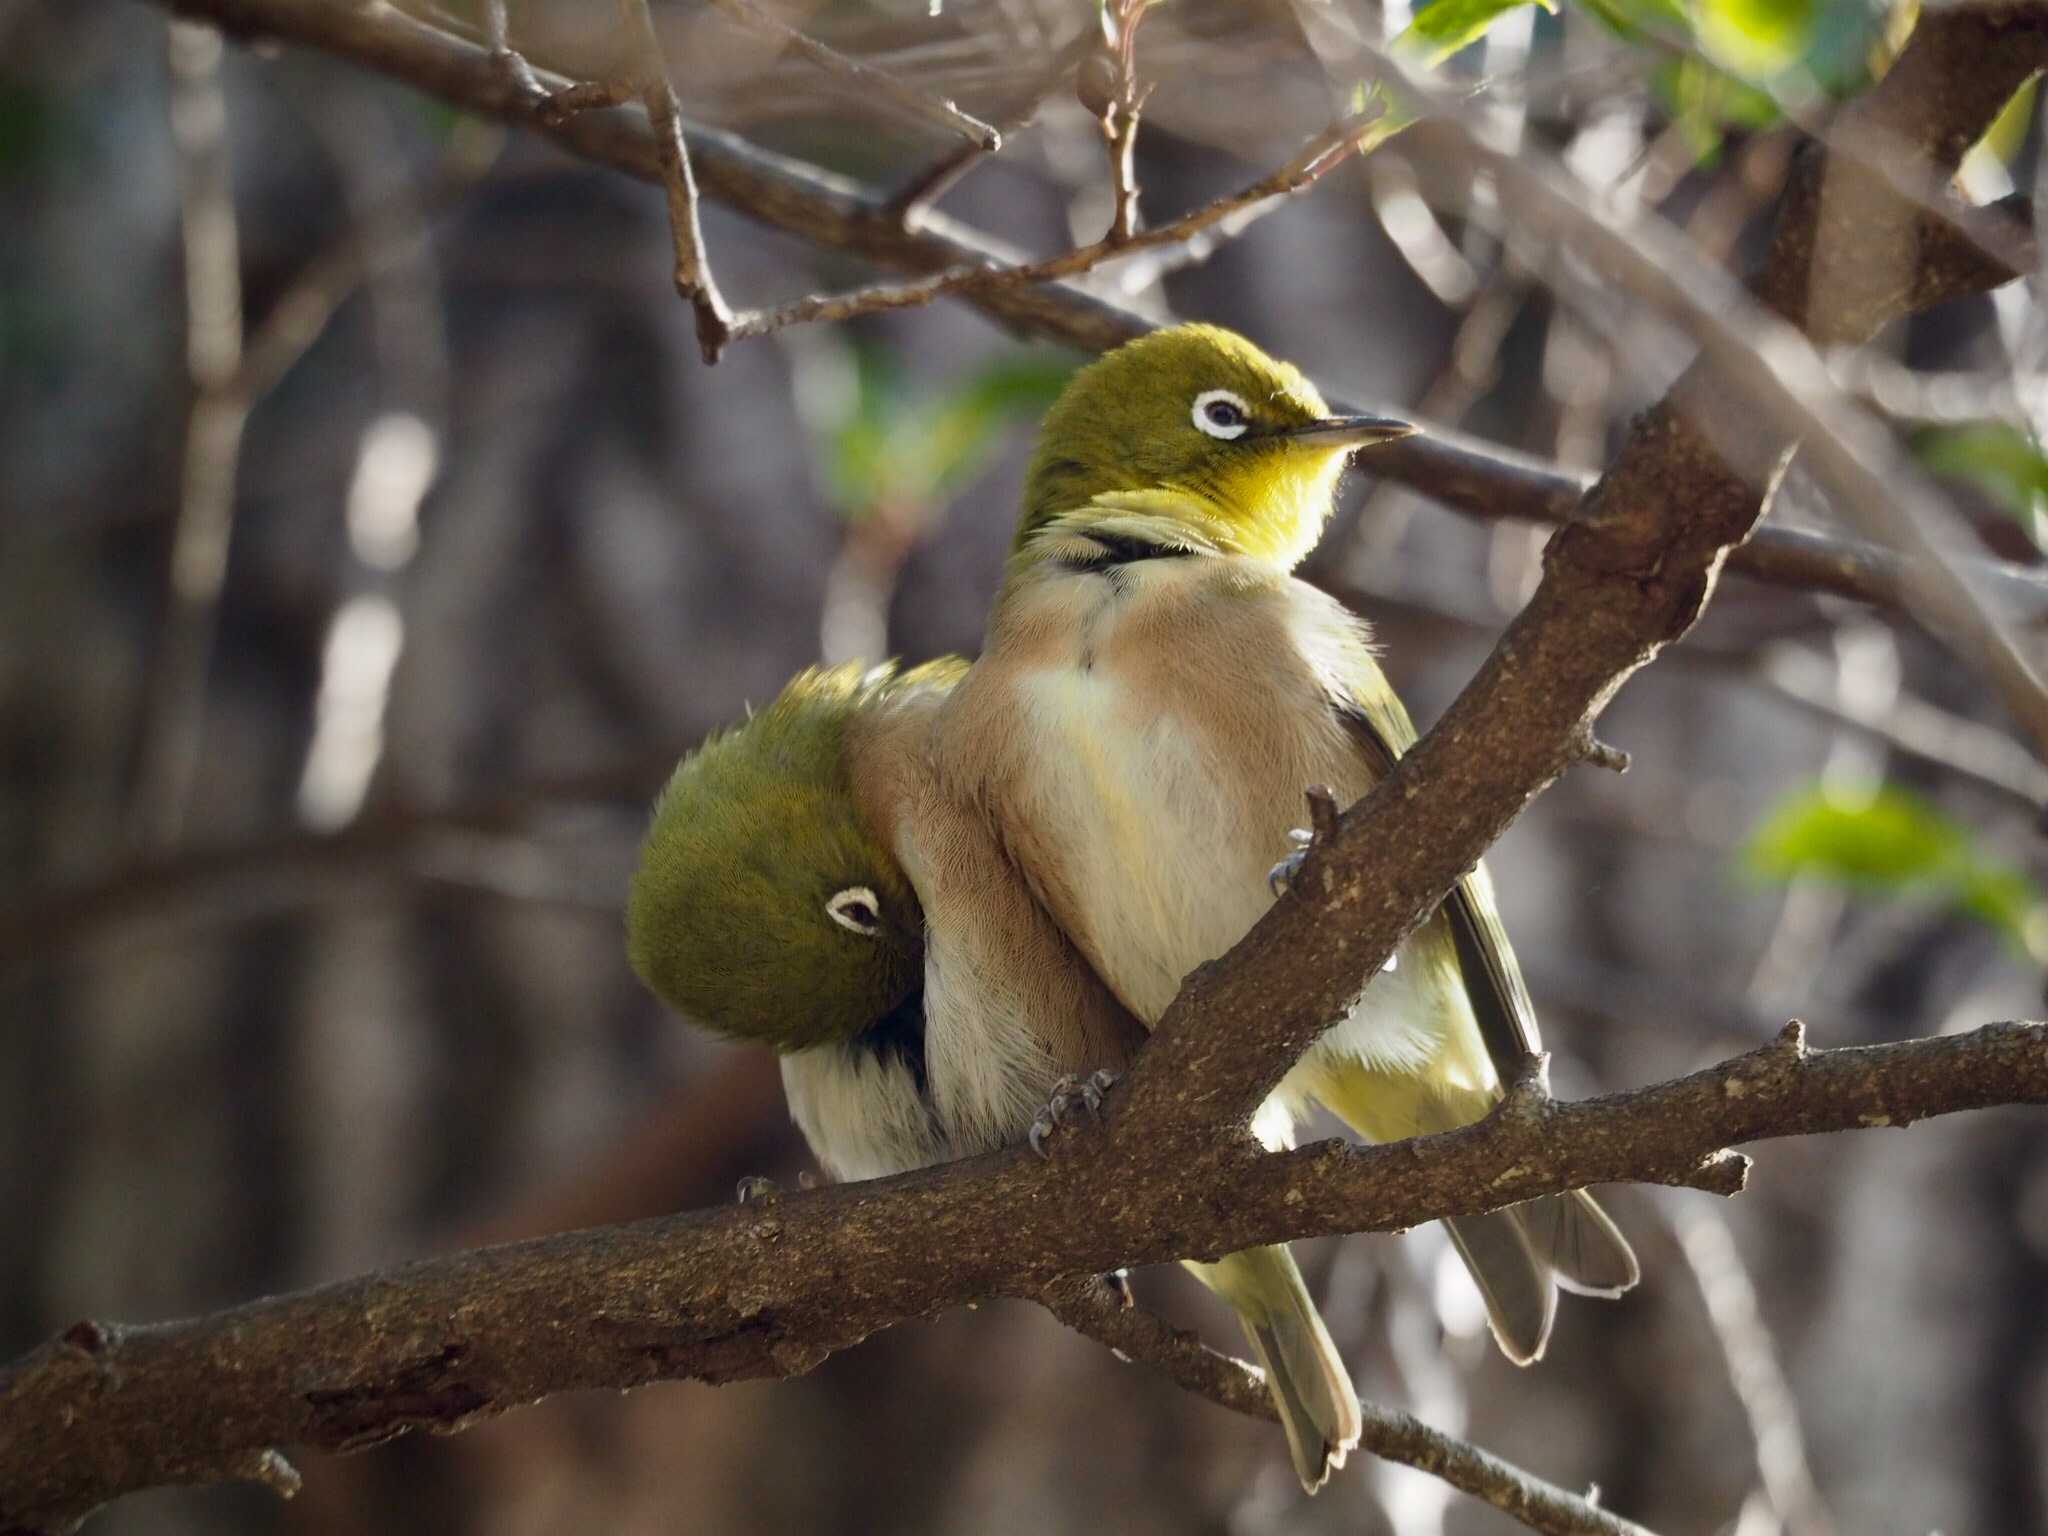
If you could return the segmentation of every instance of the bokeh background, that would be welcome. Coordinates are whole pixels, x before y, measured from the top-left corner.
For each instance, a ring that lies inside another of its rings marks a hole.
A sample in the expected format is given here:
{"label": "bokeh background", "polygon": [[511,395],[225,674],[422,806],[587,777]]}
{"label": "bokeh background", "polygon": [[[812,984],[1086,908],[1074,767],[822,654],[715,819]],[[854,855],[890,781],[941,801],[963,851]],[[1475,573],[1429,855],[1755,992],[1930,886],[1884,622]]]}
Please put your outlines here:
{"label": "bokeh background", "polygon": [[[11,1357],[80,1316],[163,1319],[481,1241],[728,1200],[741,1174],[794,1180],[807,1165],[766,1054],[719,1044],[658,1009],[623,963],[620,905],[647,802],[678,754],[818,657],[972,651],[997,579],[1031,421],[1076,355],[1015,341],[960,304],[783,334],[704,367],[674,290],[661,194],[317,56],[225,49],[144,4],[0,5],[0,1353]],[[1672,1534],[2048,1530],[2048,1168],[2038,1116],[2012,1111],[1762,1148],[1749,1195],[1613,1190],[1647,1277],[1625,1302],[1568,1304],[1541,1367],[1507,1366],[1437,1231],[1309,1244],[1303,1258],[1361,1388]],[[2038,768],[1977,683],[1912,627],[1849,605],[1728,580],[1700,631],[1623,693],[1602,731],[1635,757],[1627,777],[1575,771],[1522,818],[1492,861],[1567,1094],[1650,1082],[1755,1045],[1796,1013],[1823,1045],[1897,1038],[2039,1011]],[[1024,1306],[1002,1304],[893,1330],[791,1382],[562,1398],[464,1434],[301,1463],[308,1487],[291,1506],[251,1489],[148,1494],[101,1515],[99,1532],[1459,1532],[1517,1528],[1427,1478],[1365,1459],[1304,1502],[1276,1431],[1186,1397]],[[1240,327],[1348,400],[1396,407],[1589,470],[1685,356],[1650,317],[1563,260],[1428,210],[1394,142],[1199,264],[1092,280],[1128,304]],[[1490,87],[1486,108],[1623,208],[1657,209],[1737,267],[1757,247],[1794,138],[1766,94],[1582,13],[1521,10],[1446,69]],[[1086,0],[845,1],[787,14],[998,121],[1038,114],[944,209],[1033,252],[1095,237],[1109,215],[1100,136],[1053,62],[1096,22]],[[1157,83],[1137,163],[1156,220],[1263,174],[1330,119],[1333,84],[1287,6],[1175,0],[1144,22],[1140,64]],[[1534,579],[1543,531],[1470,522],[1358,475],[1312,571],[1375,621],[1391,675],[1424,723],[1462,686]],[[2024,415],[2043,349],[2036,295],[2019,285],[1898,327],[1871,366],[1967,373],[1974,424],[1930,430],[1911,390],[1903,414],[1986,550],[2031,564],[2043,483]],[[690,113],[888,192],[950,148],[693,5],[655,5]],[[1703,9],[1714,57],[1821,113],[1881,52],[1889,17],[1850,4]],[[859,280],[861,267],[708,207],[710,254],[735,302],[770,302]],[[514,0],[515,41],[566,69],[602,55],[614,8],[597,0]],[[2032,184],[2040,137],[2029,98],[1970,170],[1980,197]],[[1229,1321],[1172,1272],[1139,1277],[1148,1298],[1235,1349]],[[1410,19],[1366,0],[1318,12],[1377,39]],[[475,10],[417,10],[472,35]]]}

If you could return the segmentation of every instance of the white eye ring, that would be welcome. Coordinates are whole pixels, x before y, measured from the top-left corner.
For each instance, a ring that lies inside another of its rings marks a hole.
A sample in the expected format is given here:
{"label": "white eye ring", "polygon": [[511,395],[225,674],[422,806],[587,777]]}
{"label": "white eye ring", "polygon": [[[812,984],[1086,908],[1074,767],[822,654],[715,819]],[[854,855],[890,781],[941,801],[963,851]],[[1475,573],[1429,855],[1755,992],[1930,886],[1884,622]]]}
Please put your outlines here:
{"label": "white eye ring", "polygon": [[837,892],[825,903],[828,916],[836,923],[850,931],[866,937],[874,937],[881,932],[880,902],[872,889],[864,886],[852,886]]}
{"label": "white eye ring", "polygon": [[1222,440],[1231,440],[1242,436],[1250,427],[1250,411],[1245,401],[1231,390],[1213,389],[1201,393],[1194,400],[1191,414],[1194,425],[1205,434]]}

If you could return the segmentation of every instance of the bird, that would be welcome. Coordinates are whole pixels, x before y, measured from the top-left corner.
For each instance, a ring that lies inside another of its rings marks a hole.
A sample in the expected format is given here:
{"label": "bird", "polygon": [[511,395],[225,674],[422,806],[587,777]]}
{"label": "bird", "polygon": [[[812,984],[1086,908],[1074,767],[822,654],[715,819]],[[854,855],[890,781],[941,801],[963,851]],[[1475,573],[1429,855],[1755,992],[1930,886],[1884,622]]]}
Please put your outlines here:
{"label": "bird", "polygon": [[[628,896],[628,959],[646,986],[676,1011],[718,1033],[776,1049],[791,1115],[822,1168],[836,1180],[871,1179],[1028,1140],[1037,1148],[1066,1105],[1089,1104],[1135,1054],[1146,1033],[1088,966],[1038,902],[978,811],[942,797],[930,761],[931,725],[968,664],[952,657],[911,669],[851,664],[800,672],[771,704],[682,759],[656,802]],[[1300,1482],[1313,1493],[1356,1445],[1362,1428],[1357,1393],[1288,1249],[1260,1247],[1186,1266],[1233,1308],[1260,1358]]]}
{"label": "bird", "polygon": [[[1046,910],[1124,1006],[1150,1029],[1192,970],[1229,950],[1277,898],[1305,789],[1326,784],[1347,805],[1384,777],[1417,736],[1379,664],[1365,622],[1292,573],[1319,538],[1350,455],[1414,430],[1391,417],[1333,414],[1305,374],[1219,326],[1186,323],[1130,341],[1075,373],[1046,415],[1026,477],[1021,516],[978,659],[952,689],[933,730],[934,764],[946,799],[981,810]],[[1482,864],[1470,873],[1284,1078],[1253,1124],[1267,1146],[1281,1145],[1320,1104],[1375,1144],[1453,1128],[1483,1118],[1541,1042],[1535,1013]],[[1636,1284],[1640,1268],[1626,1240],[1589,1194],[1577,1192],[1446,1222],[1502,1351],[1519,1365],[1542,1357],[1554,1320],[1557,1288],[1613,1297]]]}

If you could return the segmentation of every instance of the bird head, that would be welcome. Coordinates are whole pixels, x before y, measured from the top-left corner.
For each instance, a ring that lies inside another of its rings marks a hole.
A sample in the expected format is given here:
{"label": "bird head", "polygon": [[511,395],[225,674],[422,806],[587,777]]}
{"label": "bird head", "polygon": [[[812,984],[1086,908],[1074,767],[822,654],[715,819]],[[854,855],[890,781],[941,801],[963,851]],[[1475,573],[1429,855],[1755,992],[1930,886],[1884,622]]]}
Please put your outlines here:
{"label": "bird head", "polygon": [[1413,433],[1413,426],[1386,417],[1332,414],[1308,377],[1232,332],[1211,325],[1189,324],[1152,333],[1116,349],[1075,374],[1046,416],[1029,476],[1016,548],[1057,519],[1070,526],[1095,498],[1123,493],[1167,493],[1148,497],[1151,508],[1180,516],[1206,541],[1226,551],[1292,567],[1312,548],[1330,511],[1334,490],[1352,450]]}
{"label": "bird head", "polygon": [[909,881],[858,803],[846,760],[847,735],[863,712],[931,679],[932,667],[897,678],[892,669],[849,666],[800,673],[769,707],[704,744],[680,763],[656,804],[628,901],[628,949],[633,967],[649,988],[678,1011],[718,1033],[767,1043],[784,1052],[854,1038],[905,1002],[923,979],[923,913]]}

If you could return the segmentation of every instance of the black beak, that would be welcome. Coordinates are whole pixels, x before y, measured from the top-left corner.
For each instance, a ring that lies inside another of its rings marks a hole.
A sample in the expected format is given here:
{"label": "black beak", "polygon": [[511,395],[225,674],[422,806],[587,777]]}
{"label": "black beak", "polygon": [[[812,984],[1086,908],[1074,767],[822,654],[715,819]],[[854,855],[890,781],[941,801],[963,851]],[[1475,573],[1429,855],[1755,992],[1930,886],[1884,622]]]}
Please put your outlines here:
{"label": "black beak", "polygon": [[1389,417],[1361,414],[1327,418],[1285,431],[1282,435],[1324,446],[1354,449],[1392,441],[1416,434],[1420,429],[1412,423]]}

